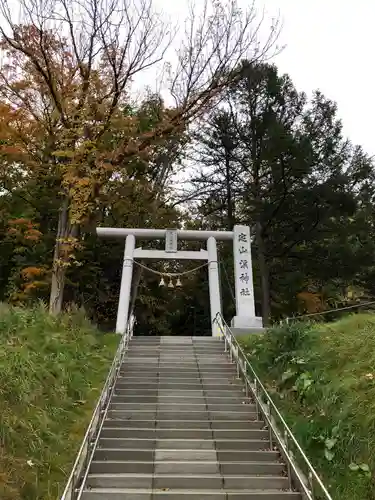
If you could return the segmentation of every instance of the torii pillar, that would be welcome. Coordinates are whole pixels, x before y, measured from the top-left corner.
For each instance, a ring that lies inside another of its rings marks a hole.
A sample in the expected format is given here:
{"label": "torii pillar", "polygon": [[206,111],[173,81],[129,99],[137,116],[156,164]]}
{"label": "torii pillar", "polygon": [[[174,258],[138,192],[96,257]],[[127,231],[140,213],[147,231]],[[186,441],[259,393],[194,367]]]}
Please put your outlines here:
{"label": "torii pillar", "polygon": [[239,335],[259,332],[263,330],[263,322],[261,317],[256,316],[255,311],[255,305],[253,279],[251,248],[250,229],[248,226],[236,225],[233,232],[233,245],[234,263],[235,285],[236,309],[236,315],[232,320],[231,325],[235,334]]}

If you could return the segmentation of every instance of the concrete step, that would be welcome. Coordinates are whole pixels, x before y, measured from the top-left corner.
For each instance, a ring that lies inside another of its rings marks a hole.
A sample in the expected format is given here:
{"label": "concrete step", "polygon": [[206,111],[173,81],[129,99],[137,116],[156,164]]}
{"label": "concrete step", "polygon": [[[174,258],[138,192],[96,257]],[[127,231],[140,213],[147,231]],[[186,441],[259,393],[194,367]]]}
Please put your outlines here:
{"label": "concrete step", "polygon": [[[121,365],[120,369],[126,370],[130,368],[133,369],[139,369],[143,367],[146,370],[150,371],[154,370],[161,371],[161,370],[168,371],[178,371],[178,365],[172,361],[167,363],[159,363],[159,359],[158,355],[156,358],[158,361],[149,365],[146,365],[139,362],[139,364],[133,363],[129,364],[129,358],[125,358],[126,362]],[[220,365],[220,367],[216,367],[211,364],[201,368],[207,370],[212,370],[216,371],[232,369],[233,370],[235,369],[235,365],[227,361],[227,362]],[[187,363],[182,363],[181,369],[185,371],[194,371],[199,370],[195,359],[190,361],[187,366],[183,366],[187,364]],[[142,360],[146,358],[140,357],[136,359]]]}
{"label": "concrete step", "polygon": [[139,395],[135,394],[129,395],[125,394],[125,395],[114,393],[110,402],[117,403],[138,403],[142,404],[144,403],[173,404],[177,403],[196,404],[234,404],[247,405],[251,404],[251,400],[240,394],[240,396],[234,397],[230,394],[226,394],[222,397],[205,397],[204,395],[198,396],[191,396],[191,397],[184,395],[182,396],[178,395],[165,396],[156,394],[152,395]]}
{"label": "concrete step", "polygon": [[[158,345],[159,347],[164,349],[173,348],[185,348],[187,349],[200,347],[196,344],[194,342],[176,343],[171,343],[159,342]],[[146,346],[147,348],[147,343],[137,342],[133,342],[133,339],[129,346],[132,348],[137,347],[141,347]],[[223,346],[224,344],[220,343],[207,344],[209,345],[206,344],[209,349],[209,347],[213,348]]]}
{"label": "concrete step", "polygon": [[138,381],[142,383],[171,383],[197,383],[212,383],[210,384],[241,382],[241,379],[237,377],[236,373],[232,373],[223,375],[222,373],[216,374],[217,373],[193,374],[181,373],[170,375],[156,373],[151,375],[143,373],[128,372],[130,373],[121,373],[118,378],[118,381],[123,382],[129,381],[134,382]]}
{"label": "concrete step", "polygon": [[199,377],[223,377],[230,376],[234,377],[237,375],[236,370],[231,367],[228,369],[204,369],[200,370],[196,369],[186,369],[182,370],[170,369],[160,369],[156,368],[148,370],[142,370],[141,367],[135,366],[120,370],[120,376],[135,376],[153,378],[157,376],[160,377],[168,377],[172,378],[177,377],[192,378]]}
{"label": "concrete step", "polygon": [[[110,407],[107,414],[108,421],[115,420],[121,421],[146,420],[156,421],[163,420],[171,422],[174,418],[177,421],[181,420],[186,421],[220,421],[224,422],[239,421],[252,422],[258,419],[255,411],[242,412],[226,411],[215,411],[203,409],[198,409],[192,410],[190,407],[185,410],[179,408],[176,410],[171,409],[169,410],[161,407],[154,409],[132,409],[114,408]],[[172,428],[180,428],[184,424],[179,424],[175,427],[168,425]],[[232,424],[228,424],[228,429],[235,428]],[[252,426],[243,425],[239,428],[249,428]],[[225,428],[224,424],[220,424],[220,428]],[[192,428],[197,428],[195,423]]]}
{"label": "concrete step", "polygon": [[206,355],[213,354],[217,354],[219,355],[225,353],[224,346],[218,345],[213,345],[205,347],[199,346],[191,346],[193,345],[183,346],[175,345],[167,346],[147,344],[143,345],[140,344],[136,345],[130,345],[129,352],[146,352],[153,353],[157,352],[166,353],[175,352],[193,354]]}
{"label": "concrete step", "polygon": [[156,410],[152,411],[142,410],[121,410],[109,409],[107,414],[109,418],[117,420],[119,419],[136,420],[218,420],[225,420],[223,421],[232,420],[242,420],[246,421],[257,420],[257,414],[252,412],[206,411],[166,411]]}
{"label": "concrete step", "polygon": [[244,413],[254,413],[256,410],[256,406],[252,404],[247,404],[237,403],[233,404],[219,403],[221,404],[201,403],[182,402],[172,403],[156,402],[152,403],[136,402],[124,402],[112,401],[109,406],[110,409],[119,410],[136,410],[159,411],[163,412],[172,411],[172,412],[179,411],[220,411],[225,412],[230,411]]}
{"label": "concrete step", "polygon": [[167,354],[171,352],[180,352],[182,356],[185,353],[195,355],[200,355],[205,356],[209,355],[213,353],[217,355],[221,355],[224,354],[224,348],[219,345],[215,345],[213,346],[203,347],[187,346],[183,347],[179,346],[172,346],[168,347],[162,346],[159,347],[159,352],[163,354]]}
{"label": "concrete step", "polygon": [[[167,363],[176,363],[177,360],[182,362],[191,364],[196,362],[196,360],[205,359],[222,359],[225,363],[229,364],[231,363],[226,354],[221,352],[211,352],[204,354],[198,354],[195,352],[177,351],[163,352],[159,350],[149,351],[142,350],[134,351],[130,350],[128,353],[122,366],[125,367],[129,359],[135,358],[140,359],[159,359],[159,361],[163,360]],[[151,366],[147,366],[147,368],[151,368]]]}
{"label": "concrete step", "polygon": [[260,429],[238,430],[222,430],[200,429],[182,429],[140,428],[136,429],[123,427],[114,427],[106,426],[102,428],[100,436],[103,437],[115,438],[166,439],[220,439],[248,440],[259,439],[269,439],[269,431]]}
{"label": "concrete step", "polygon": [[216,360],[212,360],[211,362],[199,362],[195,361],[190,363],[180,361],[174,362],[164,362],[158,358],[150,360],[149,358],[140,358],[136,360],[129,359],[126,370],[137,370],[141,367],[147,365],[148,367],[148,372],[173,373],[177,374],[183,372],[189,372],[210,373],[208,372],[222,373],[235,372],[236,368],[234,365],[220,362]]}
{"label": "concrete step", "polygon": [[154,379],[161,380],[174,380],[172,381],[180,380],[184,381],[195,380],[221,380],[219,381],[238,379],[237,374],[234,372],[230,374],[216,373],[209,372],[207,373],[199,373],[201,372],[193,373],[186,373],[181,372],[173,374],[168,374],[156,372],[152,374],[145,372],[138,372],[131,371],[127,372],[121,372],[119,378],[120,379],[131,379],[148,380],[153,381]]}
{"label": "concrete step", "polygon": [[114,433],[111,433],[109,429],[103,429],[102,434],[99,440],[99,446],[103,448],[117,448],[134,449],[157,450],[161,449],[170,450],[194,450],[198,449],[207,450],[226,450],[230,451],[245,450],[265,450],[269,448],[269,443],[267,439],[258,438],[250,439],[241,439],[237,440],[231,439],[180,439],[182,440],[163,438],[158,439],[136,438],[112,437]]}
{"label": "concrete step", "polygon": [[204,376],[190,377],[179,376],[173,377],[157,376],[153,377],[137,376],[133,374],[128,376],[122,375],[118,378],[117,383],[139,384],[138,383],[153,385],[154,384],[161,386],[162,385],[168,384],[168,386],[172,384],[181,385],[185,384],[190,385],[201,385],[203,388],[207,385],[213,385],[217,384],[224,385],[228,385],[237,384],[242,387],[241,381],[233,375],[224,377],[220,376]]}
{"label": "concrete step", "polygon": [[145,388],[141,389],[137,388],[127,388],[115,387],[114,395],[125,395],[148,396],[156,395],[163,396],[200,397],[200,396],[221,398],[234,397],[245,397],[245,392],[243,388],[235,386],[231,392],[216,390],[203,390],[203,388],[193,390],[179,389],[175,390],[170,388],[166,389],[161,389],[156,386],[152,388]]}
{"label": "concrete step", "polygon": [[155,462],[151,461],[136,461],[110,460],[98,461],[94,460],[91,464],[90,471],[91,474],[109,474],[125,473],[156,474],[176,474],[180,475],[213,474],[234,475],[244,475],[281,476],[285,471],[285,464],[276,462],[225,462],[220,464],[216,461],[211,462],[191,461],[170,462],[166,461]]}
{"label": "concrete step", "polygon": [[[201,349],[205,348],[206,349],[216,349],[216,348],[224,350],[224,343],[219,342],[211,343],[198,344],[193,342],[187,343],[158,343],[154,343],[161,349]],[[139,348],[143,347],[147,348],[151,344],[139,342],[133,342],[133,340],[130,344],[130,348]]]}
{"label": "concrete step", "polygon": [[218,378],[222,379],[226,378],[237,378],[237,373],[235,369],[231,368],[227,370],[178,370],[156,370],[158,369],[144,371],[140,368],[135,369],[133,367],[126,370],[120,370],[119,376],[128,378],[131,377],[147,378],[148,380],[152,380],[156,378],[167,378],[171,379],[178,378],[182,378],[186,379],[193,378]]}
{"label": "concrete step", "polygon": [[215,450],[183,450],[156,450],[154,455],[154,450],[136,449],[130,449],[115,447],[108,448],[100,447],[95,450],[94,457],[94,461],[113,461],[158,462],[198,462],[203,463],[208,462],[231,463],[246,463],[250,462],[254,463],[273,462],[275,463],[280,462],[280,453],[274,450],[227,451],[225,450],[216,452]]}
{"label": "concrete step", "polygon": [[118,473],[114,474],[89,474],[87,478],[86,488],[147,488],[157,490],[171,489],[206,490],[219,489],[241,490],[246,489],[261,490],[267,489],[282,490],[288,489],[289,485],[288,478],[280,476],[233,476],[216,474],[198,475],[180,475],[176,474],[172,475],[164,474],[135,474]]}
{"label": "concrete step", "polygon": [[103,424],[103,428],[111,428],[118,427],[122,428],[143,429],[195,429],[222,430],[240,430],[263,429],[265,426],[264,422],[260,420],[240,421],[231,420],[227,421],[216,420],[211,422],[207,420],[200,421],[198,420],[181,420],[177,421],[165,420],[139,420],[117,419],[106,418]]}
{"label": "concrete step", "polygon": [[193,396],[202,394],[212,396],[218,396],[230,397],[236,395],[244,394],[244,392],[239,384],[230,384],[226,385],[214,384],[196,384],[174,383],[162,383],[158,384],[146,383],[135,383],[127,381],[124,382],[116,383],[114,389],[114,393],[119,394],[123,393],[124,390],[132,391],[133,394],[143,395],[155,393],[159,393],[161,395],[169,395],[168,392],[172,395],[184,395],[184,394]]}
{"label": "concrete step", "polygon": [[150,336],[150,338],[146,340],[146,339],[133,338],[130,343],[130,348],[133,348],[137,346],[149,346],[153,345],[157,347],[161,345],[160,342],[161,341],[157,338],[151,338]]}
{"label": "concrete step", "polygon": [[[146,357],[148,358],[164,356],[165,357],[176,357],[191,360],[197,358],[206,358],[213,357],[225,359],[226,363],[231,363],[230,359],[227,354],[224,350],[218,349],[214,350],[210,349],[206,351],[191,350],[183,349],[174,349],[164,350],[156,348],[149,349],[129,349],[127,353],[128,356]],[[127,358],[124,358],[124,364],[125,364]]]}
{"label": "concrete step", "polygon": [[[140,356],[133,356],[125,357],[126,361],[121,365],[121,369],[126,369],[129,367],[136,368],[141,366],[141,363],[137,364],[132,362],[130,365],[129,360],[135,359],[139,360],[146,359],[151,359],[152,363],[145,365],[143,365],[145,369],[149,370],[162,369],[177,369],[177,363],[180,362],[185,370],[195,370],[198,368],[197,363],[201,363],[202,359],[195,356],[191,358],[171,356],[166,359],[162,356],[157,355],[155,356]],[[210,359],[213,361],[221,360],[220,368],[235,368],[235,364],[230,362],[226,357],[211,356],[205,359]],[[209,369],[215,369],[214,364],[210,363],[210,365],[204,368]],[[216,368],[217,372],[218,368]]]}
{"label": "concrete step", "polygon": [[[214,357],[205,359],[198,359],[194,358],[190,359],[185,358],[179,358],[175,356],[171,356],[170,358],[159,357],[153,358],[150,364],[144,366],[148,371],[159,370],[170,371],[177,371],[179,363],[184,371],[208,370],[213,370],[218,372],[221,370],[236,369],[236,365],[229,363],[221,358]],[[127,362],[126,365],[122,365],[121,369],[125,370],[129,368],[136,369],[142,365],[140,360],[138,364],[134,362],[130,363]],[[151,359],[149,358],[139,357],[138,360],[147,359]]]}
{"label": "concrete step", "polygon": [[129,349],[129,353],[145,354],[143,353],[154,354],[167,355],[176,354],[182,357],[186,354],[186,355],[190,356],[203,357],[216,356],[220,357],[226,354],[223,347],[217,346],[213,346],[205,348],[183,348],[174,346],[169,348],[162,347],[156,348],[137,348],[137,350]]}
{"label": "concrete step", "polygon": [[239,492],[239,491],[225,491],[220,492],[216,491],[200,490],[191,491],[183,490],[155,491],[148,489],[118,489],[114,488],[98,489],[95,488],[83,491],[82,500],[302,500],[301,494],[294,492],[282,491],[278,490],[258,491],[251,490]]}
{"label": "concrete step", "polygon": [[[229,363],[226,353],[210,353],[202,354],[181,352],[181,353],[174,352],[166,353],[160,352],[158,356],[160,363],[172,363],[174,364],[179,362],[186,363],[193,363],[218,362],[227,365],[231,364]],[[130,358],[132,355],[130,353]]]}
{"label": "concrete step", "polygon": [[126,362],[127,366],[138,365],[142,365],[142,363],[149,368],[155,368],[157,365],[161,368],[173,368],[177,369],[181,364],[181,368],[189,369],[199,367],[199,365],[217,367],[234,367],[226,358],[219,358],[215,356],[208,358],[203,358],[199,359],[193,358],[189,359],[185,357],[177,360],[174,356],[169,359],[164,360],[158,356],[149,357],[143,356],[126,356]]}
{"label": "concrete step", "polygon": [[191,492],[178,490],[168,491],[158,491],[153,493],[149,490],[113,489],[94,489],[87,491],[83,491],[82,500],[174,500],[267,500],[302,500],[300,493],[273,491],[258,492],[254,491],[242,492],[231,491],[226,492],[208,491],[193,491]]}
{"label": "concrete step", "polygon": [[115,388],[118,389],[156,389],[193,390],[198,390],[202,389],[206,390],[231,391],[235,388],[243,387],[240,381],[231,382],[215,383],[202,382],[198,381],[195,383],[175,382],[173,381],[160,383],[152,381],[147,382],[135,381],[131,381],[124,379],[120,379],[116,381]]}

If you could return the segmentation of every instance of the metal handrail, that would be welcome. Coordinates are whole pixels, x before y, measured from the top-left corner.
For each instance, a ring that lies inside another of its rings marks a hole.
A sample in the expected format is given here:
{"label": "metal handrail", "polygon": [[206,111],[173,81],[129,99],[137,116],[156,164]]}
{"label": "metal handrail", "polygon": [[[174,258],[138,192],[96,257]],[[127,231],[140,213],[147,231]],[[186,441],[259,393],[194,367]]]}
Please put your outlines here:
{"label": "metal handrail", "polygon": [[99,437],[102,426],[106,415],[116,379],[117,379],[120,368],[130,340],[133,336],[133,332],[136,321],[133,315],[128,320],[126,331],[121,337],[116,353],[97,404],[94,411],[75,461],[65,489],[60,500],[77,500],[82,492],[91,462]]}
{"label": "metal handrail", "polygon": [[[288,473],[290,489],[292,489],[292,474],[305,496],[307,500],[318,500],[317,493],[323,493],[324,500],[333,500],[326,488],[278,409],[256,373],[248,358],[239,344],[231,329],[224,319],[221,313],[217,313],[213,321],[221,331],[225,344],[225,352],[229,345],[231,362],[234,358],[237,365],[237,371],[238,377],[242,373],[246,386],[246,396],[251,391],[255,401],[258,416],[262,415],[270,431],[270,448],[272,449],[274,438],[276,441],[282,454],[287,462]],[[307,471],[307,479],[303,471],[299,467],[304,467]],[[276,421],[281,425],[282,431],[281,433]],[[301,460],[296,459],[295,453],[296,452]],[[252,381],[247,377],[250,373]]]}

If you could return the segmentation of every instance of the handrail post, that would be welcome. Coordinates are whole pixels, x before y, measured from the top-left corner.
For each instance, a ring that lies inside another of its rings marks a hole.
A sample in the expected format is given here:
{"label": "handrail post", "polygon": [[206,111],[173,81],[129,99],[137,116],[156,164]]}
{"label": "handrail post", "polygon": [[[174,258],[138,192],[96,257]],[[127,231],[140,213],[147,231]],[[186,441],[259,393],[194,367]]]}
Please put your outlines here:
{"label": "handrail post", "polygon": [[312,496],[313,500],[315,498],[314,487],[314,481],[313,476],[311,471],[309,471],[308,478],[308,480]]}
{"label": "handrail post", "polygon": [[[229,351],[229,356],[232,363],[234,356],[237,367],[237,376],[242,369],[245,386],[244,391],[247,397],[252,397],[255,403],[257,419],[268,422],[269,432],[270,449],[272,449],[276,444],[285,457],[290,491],[293,491],[294,482],[296,482],[304,500],[316,500],[315,491],[318,487],[321,494],[322,492],[322,500],[333,500],[331,496],[318,475],[275,404],[256,373],[248,358],[235,337],[231,329],[220,314],[218,314],[215,321],[219,318],[223,327],[225,352]],[[299,459],[301,459],[308,471],[306,475],[294,455],[294,451],[298,452]],[[279,424],[282,426],[279,430]]]}
{"label": "handrail post", "polygon": [[258,388],[257,379],[254,379],[254,390],[255,402],[256,406],[257,420],[260,420],[261,415],[260,413],[260,409],[258,397]]}
{"label": "handrail post", "polygon": [[290,461],[289,454],[290,454],[289,441],[288,434],[286,430],[284,430],[284,436],[285,448],[288,456],[287,459],[287,466],[289,485],[289,489],[292,490],[292,478]]}
{"label": "handrail post", "polygon": [[94,452],[106,414],[108,408],[108,404],[113,390],[115,381],[118,375],[126,348],[132,335],[135,322],[135,318],[126,324],[123,335],[120,337],[120,341],[106,380],[89,424],[77,455],[68,480],[60,500],[76,500],[82,493]]}
{"label": "handrail post", "polygon": [[268,410],[269,424],[269,434],[270,448],[272,452],[273,446],[273,441],[272,426],[270,425],[272,422],[272,408],[268,400],[267,403]]}

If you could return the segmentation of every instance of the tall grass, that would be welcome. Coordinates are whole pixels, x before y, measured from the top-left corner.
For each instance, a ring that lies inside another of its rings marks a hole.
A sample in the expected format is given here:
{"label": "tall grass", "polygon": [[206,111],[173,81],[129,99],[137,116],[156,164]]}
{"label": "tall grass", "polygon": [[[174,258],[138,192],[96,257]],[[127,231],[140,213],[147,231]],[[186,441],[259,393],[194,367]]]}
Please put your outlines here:
{"label": "tall grass", "polygon": [[61,494],[111,362],[118,342],[118,336],[99,333],[91,326],[82,313],[78,312],[56,318],[50,316],[42,306],[33,309],[15,308],[0,304],[0,499],[5,500],[55,500]]}
{"label": "tall grass", "polygon": [[251,361],[265,382],[309,456],[331,491],[333,498],[343,500],[374,500],[375,494],[375,314],[361,314],[350,316],[331,324],[296,324],[272,329],[263,337],[247,339],[244,344]]}

